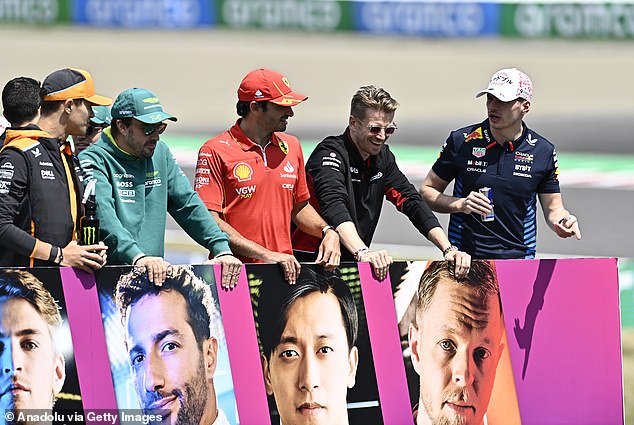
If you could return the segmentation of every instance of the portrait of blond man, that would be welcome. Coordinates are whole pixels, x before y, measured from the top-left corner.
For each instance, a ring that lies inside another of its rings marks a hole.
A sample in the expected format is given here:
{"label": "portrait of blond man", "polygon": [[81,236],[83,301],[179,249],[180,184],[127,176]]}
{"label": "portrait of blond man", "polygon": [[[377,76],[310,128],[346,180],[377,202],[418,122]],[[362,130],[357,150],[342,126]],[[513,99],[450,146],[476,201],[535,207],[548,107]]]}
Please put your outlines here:
{"label": "portrait of blond man", "polygon": [[415,318],[409,328],[408,337],[413,367],[420,378],[420,396],[414,413],[416,425],[480,425],[486,423],[486,414],[496,375],[496,371],[504,346],[502,338],[504,327],[495,267],[493,261],[473,261],[467,277],[457,280],[447,262],[437,261],[430,263],[420,279]]}

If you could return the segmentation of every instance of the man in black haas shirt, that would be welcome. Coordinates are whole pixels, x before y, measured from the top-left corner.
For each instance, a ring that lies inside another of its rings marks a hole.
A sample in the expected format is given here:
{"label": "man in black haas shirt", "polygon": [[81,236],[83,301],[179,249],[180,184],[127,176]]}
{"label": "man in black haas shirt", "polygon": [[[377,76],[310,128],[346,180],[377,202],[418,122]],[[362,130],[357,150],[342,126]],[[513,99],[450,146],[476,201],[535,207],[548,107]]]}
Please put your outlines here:
{"label": "man in black haas shirt", "polygon": [[[398,168],[395,158],[386,143],[395,130],[394,115],[399,103],[384,89],[373,86],[364,86],[359,89],[352,99],[348,126],[342,135],[327,137],[315,148],[306,164],[309,187],[311,195],[310,201],[329,224],[335,227],[346,250],[342,249],[342,260],[370,261],[378,278],[383,280],[393,260],[385,250],[369,251],[369,246],[377,226],[384,198],[388,199],[397,209],[408,217],[417,230],[441,250],[445,259],[454,262],[457,276],[465,275],[470,266],[470,255],[460,251],[450,243],[438,221],[415,188]],[[311,259],[320,241],[296,229],[293,234],[293,247],[298,258]]]}
{"label": "man in black haas shirt", "polygon": [[[486,94],[488,117],[485,121],[452,132],[443,146],[439,157],[428,174],[421,188],[421,194],[435,212],[451,213],[448,233],[451,242],[477,259],[501,259],[534,258],[537,236],[536,219],[538,194],[546,222],[559,237],[581,237],[577,218],[564,208],[559,186],[557,157],[554,145],[542,136],[526,126],[522,119],[530,110],[533,86],[529,76],[513,68],[497,71],[491,79],[488,88],[479,92],[476,97]],[[451,180],[455,180],[452,197],[443,193]],[[478,190],[490,187],[492,201]]]}
{"label": "man in black haas shirt", "polygon": [[79,164],[66,140],[69,135],[85,135],[92,112],[91,105],[109,105],[113,100],[95,94],[92,77],[86,70],[66,68],[52,73],[44,81],[41,88],[41,104],[36,94],[37,84],[28,84],[14,85],[2,93],[5,116],[28,102],[33,103],[30,109],[36,112],[39,106],[41,114],[35,126],[35,116],[25,120],[14,119],[17,125],[26,125],[7,129],[5,142],[0,150],[0,266],[30,266],[55,265],[70,266],[89,271],[103,267],[106,260],[106,248],[103,244],[83,246],[77,244],[77,226],[81,213],[81,185]]}

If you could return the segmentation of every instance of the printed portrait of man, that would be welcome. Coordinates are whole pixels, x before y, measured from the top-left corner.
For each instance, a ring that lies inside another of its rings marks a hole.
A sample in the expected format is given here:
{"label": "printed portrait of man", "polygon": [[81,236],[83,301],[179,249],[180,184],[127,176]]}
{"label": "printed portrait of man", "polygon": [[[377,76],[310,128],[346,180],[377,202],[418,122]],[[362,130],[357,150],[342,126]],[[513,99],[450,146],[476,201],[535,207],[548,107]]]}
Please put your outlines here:
{"label": "printed portrait of man", "polygon": [[263,352],[262,359],[265,384],[267,394],[274,397],[281,423],[285,425],[311,424],[348,425],[347,399],[348,389],[355,385],[359,356],[356,340],[359,326],[356,305],[348,287],[337,275],[319,268],[313,270],[303,266],[296,285],[267,285],[266,281],[260,286],[257,312],[258,330]]}
{"label": "printed portrait of man", "polygon": [[443,260],[430,263],[420,279],[415,318],[410,326],[408,335],[413,367],[420,378],[420,395],[415,415],[416,425],[480,425],[484,422],[495,379],[497,366],[504,348],[502,339],[504,327],[497,280],[494,263],[490,261],[474,261],[466,278],[458,280],[454,277],[453,270]]}
{"label": "printed portrait of man", "polygon": [[64,384],[66,376],[64,359],[55,342],[55,336],[62,324],[62,320],[58,304],[40,280],[27,271],[7,269],[0,269],[0,410],[2,424],[6,417],[5,412],[15,412],[17,419],[17,412],[25,410],[51,410]]}
{"label": "printed portrait of man", "polygon": [[205,282],[195,275],[189,266],[173,266],[168,269],[166,281],[160,286],[154,285],[142,269],[134,269],[129,273],[121,276],[115,290],[116,303],[120,311],[125,329],[126,344],[136,390],[142,408],[147,414],[169,411],[172,424],[204,424],[223,425],[228,423],[224,412],[218,408],[214,378],[218,357],[218,340],[216,331],[220,317],[214,303],[210,288]]}

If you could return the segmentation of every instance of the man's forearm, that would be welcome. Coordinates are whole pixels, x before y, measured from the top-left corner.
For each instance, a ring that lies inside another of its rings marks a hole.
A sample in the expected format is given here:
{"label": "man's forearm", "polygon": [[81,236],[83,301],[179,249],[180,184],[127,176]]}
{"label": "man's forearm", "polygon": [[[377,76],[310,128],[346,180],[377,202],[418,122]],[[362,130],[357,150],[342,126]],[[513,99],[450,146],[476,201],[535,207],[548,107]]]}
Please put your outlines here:
{"label": "man's forearm", "polygon": [[271,261],[270,255],[271,251],[259,244],[245,237],[228,223],[221,218],[217,212],[211,210],[211,213],[219,228],[228,235],[231,249],[234,254],[243,257],[252,258],[264,261]]}

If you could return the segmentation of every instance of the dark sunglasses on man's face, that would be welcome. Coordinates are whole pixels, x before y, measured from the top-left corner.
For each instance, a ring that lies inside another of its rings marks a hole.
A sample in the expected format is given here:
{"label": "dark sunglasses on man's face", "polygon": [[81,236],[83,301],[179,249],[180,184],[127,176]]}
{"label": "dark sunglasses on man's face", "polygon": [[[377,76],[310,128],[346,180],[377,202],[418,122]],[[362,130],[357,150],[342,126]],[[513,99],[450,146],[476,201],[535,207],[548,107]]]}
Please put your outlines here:
{"label": "dark sunglasses on man's face", "polygon": [[104,125],[91,123],[88,127],[86,134],[87,137],[91,137],[101,131],[107,126]]}
{"label": "dark sunglasses on man's face", "polygon": [[153,134],[158,130],[158,135],[162,134],[165,130],[167,126],[167,124],[163,123],[160,123],[156,124],[145,124],[144,128],[144,132],[145,136],[149,136]]}
{"label": "dark sunglasses on man's face", "polygon": [[379,135],[382,129],[383,130],[384,130],[386,135],[388,136],[393,134],[396,130],[397,129],[396,125],[391,125],[387,127],[378,126],[374,125],[366,125],[366,126],[373,135]]}

